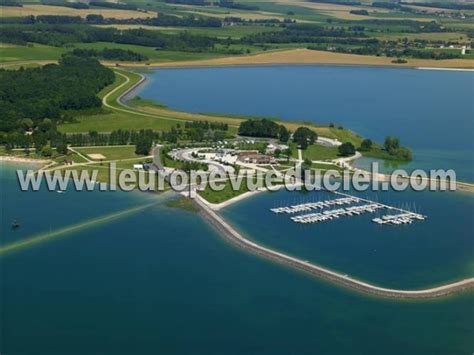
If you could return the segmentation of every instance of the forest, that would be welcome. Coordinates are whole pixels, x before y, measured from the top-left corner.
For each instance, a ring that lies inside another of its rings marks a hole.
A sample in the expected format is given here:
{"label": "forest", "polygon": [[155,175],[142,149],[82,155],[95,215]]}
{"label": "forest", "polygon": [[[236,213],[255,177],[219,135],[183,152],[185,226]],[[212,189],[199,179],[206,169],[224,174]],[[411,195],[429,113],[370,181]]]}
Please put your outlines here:
{"label": "forest", "polygon": [[101,65],[96,59],[80,57],[68,54],[63,56],[57,64],[49,64],[42,67],[16,70],[10,70],[0,69],[0,118],[0,131],[9,131],[19,128],[29,129],[38,125],[45,117],[54,121],[60,120],[64,112],[71,110],[81,110],[101,107],[101,100],[96,96],[100,90],[114,82],[114,75],[113,71]]}

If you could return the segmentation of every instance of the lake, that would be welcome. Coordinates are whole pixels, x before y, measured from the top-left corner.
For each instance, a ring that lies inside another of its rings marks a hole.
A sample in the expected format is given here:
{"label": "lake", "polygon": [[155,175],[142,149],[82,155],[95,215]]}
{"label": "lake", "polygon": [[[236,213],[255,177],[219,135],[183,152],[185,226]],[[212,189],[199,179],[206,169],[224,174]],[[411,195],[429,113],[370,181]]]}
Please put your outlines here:
{"label": "lake", "polygon": [[[276,117],[288,120],[310,121],[319,124],[336,123],[365,136],[381,143],[387,135],[399,136],[402,144],[412,148],[415,157],[413,162],[398,167],[410,170],[414,168],[431,169],[455,169],[459,180],[474,181],[474,72],[358,67],[342,66],[283,65],[277,66],[161,69],[145,74],[149,82],[137,92],[141,97],[158,101],[176,109],[193,112],[222,113]],[[384,171],[393,170],[391,166],[385,166]],[[358,163],[363,168],[367,162]]]}
{"label": "lake", "polygon": [[[2,209],[1,220],[1,245],[119,211],[156,201],[156,206],[112,222],[77,231],[53,240],[0,256],[0,318],[2,322],[1,352],[7,354],[33,354],[37,355],[161,353],[172,354],[277,354],[352,353],[379,354],[382,348],[386,354],[446,354],[470,353],[474,345],[472,322],[474,315],[473,292],[435,301],[397,301],[375,298],[350,291],[246,253],[227,244],[198,215],[164,207],[165,198],[139,192],[75,192],[70,190],[62,194],[44,191],[20,193],[14,174],[15,166],[1,165],[0,172]],[[364,254],[364,248],[348,251],[355,244],[344,245],[348,238],[334,234],[332,241],[326,236],[300,231],[291,238],[296,246],[289,251],[296,254],[302,242],[314,247],[338,242],[341,257],[385,267],[388,262]],[[250,211],[282,201],[285,197],[269,202],[276,195],[268,194],[236,205],[224,212],[239,228]],[[459,270],[452,254],[457,253],[464,261],[464,254],[455,243],[464,243],[465,234],[459,236],[446,235],[447,258],[446,273],[432,279],[417,275],[416,283],[429,283],[452,277],[453,270]],[[411,234],[397,239],[407,250],[391,268],[398,269],[408,254],[408,265],[413,266],[413,247],[419,247],[421,242]],[[255,229],[252,225],[244,228],[255,233],[254,238],[268,238],[275,234],[271,227]],[[353,273],[382,281],[376,273],[357,265]],[[19,229],[11,231],[10,224],[13,217],[22,222]],[[437,236],[432,244],[424,245],[426,249],[443,247]],[[363,238],[363,243],[384,243],[373,239]],[[333,255],[319,261],[332,265]],[[269,220],[263,209],[257,216]],[[438,255],[428,251],[419,253],[424,260],[426,254]],[[428,261],[427,269],[436,266],[434,261]],[[310,249],[308,257],[316,257],[317,253]],[[376,236],[390,240],[394,235]],[[386,271],[386,275],[396,275],[394,270]],[[280,228],[282,220],[271,226]],[[394,279],[388,283],[407,282]]]}

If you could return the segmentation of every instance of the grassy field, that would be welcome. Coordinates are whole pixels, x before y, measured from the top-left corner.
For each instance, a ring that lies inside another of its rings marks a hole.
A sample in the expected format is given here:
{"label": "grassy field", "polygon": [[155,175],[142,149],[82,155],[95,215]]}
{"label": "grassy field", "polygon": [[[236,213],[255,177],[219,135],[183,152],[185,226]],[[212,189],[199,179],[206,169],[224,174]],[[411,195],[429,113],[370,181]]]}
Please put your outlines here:
{"label": "grassy field", "polygon": [[152,129],[157,131],[168,130],[175,126],[177,122],[153,117],[140,116],[127,113],[106,110],[107,113],[95,115],[77,117],[78,122],[62,124],[58,126],[58,131],[65,133],[85,133],[91,130],[95,130],[99,132],[110,132],[118,129],[127,130],[148,129]]}
{"label": "grassy field", "polygon": [[[328,147],[317,144],[309,145],[306,150],[303,150],[303,159],[308,159],[312,161],[317,160],[330,160],[339,158],[338,153],[338,147]],[[298,159],[298,154],[296,146],[292,150],[293,157]]]}
{"label": "grassy field", "polygon": [[89,153],[90,154],[101,154],[105,156],[105,160],[114,160],[129,159],[138,158],[136,159],[144,158],[143,156],[135,154],[135,146],[131,145],[129,146],[104,146],[96,147],[92,146],[88,147],[78,147],[74,149],[87,157]]}
{"label": "grassy field", "polygon": [[410,40],[415,40],[442,41],[468,41],[469,39],[466,33],[460,32],[444,32],[422,33],[399,33],[395,32],[389,33],[373,32],[369,32],[370,36],[385,40],[395,40],[402,39],[406,38]]}
{"label": "grassy field", "polygon": [[24,61],[43,60],[57,60],[63,53],[67,51],[65,48],[61,48],[37,44],[31,44],[27,46],[23,46],[7,44],[2,43],[0,46],[1,55],[0,56],[0,62]]}
{"label": "grassy field", "polygon": [[72,44],[67,47],[56,47],[38,44],[31,44],[24,46],[5,44],[0,44],[0,49],[2,53],[0,57],[0,62],[26,61],[41,60],[58,60],[62,54],[71,51],[75,48],[84,48],[101,50],[105,48],[131,50],[141,54],[149,58],[148,62],[154,62],[158,63],[163,62],[180,61],[199,60],[222,57],[222,53],[215,52],[199,53],[174,51],[160,50],[151,47],[103,42],[98,42],[94,43],[76,43]]}
{"label": "grassy field", "polygon": [[35,4],[26,4],[21,7],[7,6],[0,6],[0,17],[20,17],[34,15],[32,16],[45,15],[57,15],[78,16],[85,17],[90,14],[94,14],[101,15],[105,18],[113,18],[122,19],[155,17],[157,13],[149,12],[140,12],[140,11],[103,8],[78,9],[61,6],[55,6]]}
{"label": "grassy field", "polygon": [[121,29],[132,29],[143,28],[151,30],[162,31],[171,34],[178,34],[184,31],[186,31],[192,34],[208,36],[212,36],[220,38],[226,38],[230,37],[234,39],[240,38],[244,36],[256,33],[269,32],[281,30],[281,28],[260,25],[232,26],[228,26],[217,28],[189,27],[171,27],[149,26],[130,24],[114,24],[110,25],[97,25],[97,27],[111,27]]}
{"label": "grassy field", "polygon": [[232,190],[232,186],[230,181],[223,181],[218,183],[225,186],[222,191],[214,191],[208,186],[202,191],[198,191],[199,195],[211,203],[217,204],[225,201],[249,191],[247,184],[243,183],[239,186],[241,187],[237,190]]}
{"label": "grassy field", "polygon": [[312,163],[311,165],[311,169],[316,170],[322,171],[322,172],[330,170],[334,170],[340,172],[344,171],[343,170],[342,168],[334,164],[326,164],[316,163]]}
{"label": "grassy field", "polygon": [[62,155],[58,156],[53,160],[55,161],[59,164],[63,164],[65,159],[66,160],[72,161],[75,163],[85,163],[88,161],[84,159],[84,158],[77,154],[72,152],[70,152],[66,155],[68,156]]}

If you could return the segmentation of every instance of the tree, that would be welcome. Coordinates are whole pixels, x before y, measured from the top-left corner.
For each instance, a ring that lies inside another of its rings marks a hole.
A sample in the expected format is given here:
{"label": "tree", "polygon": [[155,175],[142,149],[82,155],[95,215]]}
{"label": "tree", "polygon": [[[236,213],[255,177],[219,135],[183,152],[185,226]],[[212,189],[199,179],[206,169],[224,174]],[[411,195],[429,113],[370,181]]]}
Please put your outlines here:
{"label": "tree", "polygon": [[27,118],[23,118],[25,119],[21,119],[19,122],[20,125],[25,131],[30,129],[33,128],[34,124],[34,123],[31,119]]}
{"label": "tree", "polygon": [[47,157],[53,156],[52,155],[53,151],[50,145],[46,145],[41,148],[41,155]]}
{"label": "tree", "polygon": [[306,176],[305,172],[310,170],[312,165],[312,161],[306,158],[303,162],[301,166],[301,169],[302,173],[301,177],[303,180],[304,181],[306,177]]}
{"label": "tree", "polygon": [[51,119],[47,118],[45,118],[38,126],[38,127],[42,132],[46,132],[50,130],[52,126],[52,122]]}
{"label": "tree", "polygon": [[385,138],[384,145],[385,150],[389,152],[389,153],[393,150],[400,148],[400,143],[399,138],[395,137],[388,136]]}
{"label": "tree", "polygon": [[339,155],[344,156],[350,156],[355,154],[355,148],[353,144],[349,142],[348,142],[341,144],[338,148]]}
{"label": "tree", "polygon": [[369,139],[364,139],[361,143],[360,150],[363,151],[370,151],[372,148],[373,142]]}
{"label": "tree", "polygon": [[289,140],[290,134],[290,133],[286,128],[285,126],[281,125],[280,124],[279,131],[279,140],[284,143],[285,143]]}
{"label": "tree", "polygon": [[59,154],[66,155],[68,152],[67,143],[63,138],[56,146],[56,150],[58,153]]}
{"label": "tree", "polygon": [[310,159],[306,158],[305,158],[302,164],[302,169],[303,171],[306,170],[310,169],[312,165],[312,161]]}
{"label": "tree", "polygon": [[277,138],[279,135],[281,127],[276,123],[270,120],[266,119],[249,119],[249,120],[242,122],[239,127],[238,134],[245,136],[262,137],[273,138]]}
{"label": "tree", "polygon": [[33,140],[36,151],[39,152],[41,151],[42,147],[46,145],[47,143],[47,138],[45,134],[40,131],[36,131],[33,135]]}
{"label": "tree", "polygon": [[289,161],[291,156],[292,156],[292,151],[290,147],[288,147],[285,151],[285,153],[287,157],[287,162]]}
{"label": "tree", "polygon": [[139,138],[136,143],[135,153],[139,155],[148,155],[150,151],[152,144],[152,140],[147,137],[139,137]]}
{"label": "tree", "polygon": [[306,149],[308,145],[312,144],[316,141],[318,137],[316,133],[308,128],[306,127],[300,127],[294,132],[293,137],[293,141],[299,145],[302,150]]}
{"label": "tree", "polygon": [[406,160],[408,161],[412,160],[412,154],[411,150],[405,147],[401,147],[397,149],[392,149],[389,154],[398,158],[402,160]]}
{"label": "tree", "polygon": [[24,151],[25,155],[28,156],[30,155],[29,142],[26,146],[25,144]]}

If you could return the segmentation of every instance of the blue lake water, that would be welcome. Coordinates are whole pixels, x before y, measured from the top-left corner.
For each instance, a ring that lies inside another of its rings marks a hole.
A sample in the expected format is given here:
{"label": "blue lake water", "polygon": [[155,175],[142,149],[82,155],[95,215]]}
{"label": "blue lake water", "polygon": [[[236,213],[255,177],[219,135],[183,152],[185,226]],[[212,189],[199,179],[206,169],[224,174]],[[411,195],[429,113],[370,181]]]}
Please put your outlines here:
{"label": "blue lake water", "polygon": [[[107,214],[146,204],[156,200],[158,204],[139,213],[0,256],[0,350],[2,354],[60,355],[77,354],[288,354],[341,353],[386,354],[468,354],[474,348],[474,296],[472,292],[441,300],[419,302],[378,299],[359,294],[248,254],[227,244],[197,215],[163,207],[164,198],[149,194],[116,192],[19,192],[12,166],[0,166],[0,195],[2,203],[0,226],[1,245]],[[256,239],[279,248],[289,246],[288,240],[295,242],[288,252],[299,254],[304,243],[308,259],[323,256],[314,249],[319,248],[330,255],[318,261],[344,270],[351,262],[351,273],[382,282],[382,274],[388,275],[387,284],[410,284],[409,278],[396,276],[398,271],[415,270],[414,284],[432,283],[469,273],[461,265],[472,248],[462,231],[469,227],[468,221],[453,225],[452,234],[445,228],[440,230],[446,240],[436,235],[431,243],[429,237],[440,224],[431,225],[424,236],[387,234],[360,237],[361,225],[340,227],[348,234],[333,233],[331,239],[320,230],[293,232],[280,215],[275,220],[262,208],[308,197],[267,194],[232,207],[223,213]],[[11,218],[17,218],[22,224],[18,230],[10,230]],[[368,264],[381,270],[371,272]],[[340,254],[341,261],[335,262],[335,254]],[[372,254],[373,247],[381,254]],[[416,263],[416,253],[422,259]],[[242,220],[249,216],[248,225]]]}
{"label": "blue lake water", "polygon": [[455,169],[459,179],[474,181],[474,72],[469,72],[330,66],[273,66],[214,68],[160,69],[146,75],[149,81],[138,93],[142,97],[156,100],[176,109],[195,112],[205,112],[268,116],[319,123],[334,122],[380,142],[388,135],[400,136],[401,143],[414,149],[416,159],[405,168],[440,169]]}
{"label": "blue lake water", "polygon": [[415,192],[410,190],[405,192],[357,193],[353,191],[350,194],[397,207],[408,208],[429,216],[425,221],[402,226],[379,225],[372,222],[372,218],[386,214],[386,210],[379,213],[340,218],[336,220],[312,224],[304,224],[294,223],[288,214],[273,214],[270,208],[337,198],[333,194],[325,192],[291,192],[285,191],[261,194],[227,207],[222,214],[230,220],[247,236],[270,247],[333,269],[345,274],[387,287],[406,289],[423,288],[474,276],[474,222],[471,217],[474,213],[474,199],[471,194],[443,192]]}

